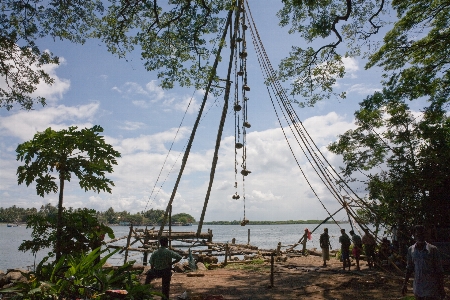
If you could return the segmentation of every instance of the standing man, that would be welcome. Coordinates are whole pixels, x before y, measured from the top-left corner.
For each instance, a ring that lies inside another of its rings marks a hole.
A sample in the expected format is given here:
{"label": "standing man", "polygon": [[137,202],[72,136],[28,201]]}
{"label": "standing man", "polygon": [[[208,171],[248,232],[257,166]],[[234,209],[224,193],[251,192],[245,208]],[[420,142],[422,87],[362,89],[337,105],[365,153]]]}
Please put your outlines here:
{"label": "standing man", "polygon": [[327,266],[326,261],[330,259],[329,256],[329,250],[331,249],[331,245],[329,240],[328,229],[326,228],[324,228],[324,232],[320,235],[320,246],[322,250],[323,266],[324,267],[326,267]]}
{"label": "standing man", "polygon": [[407,253],[407,262],[406,273],[404,283],[401,294],[406,295],[408,281],[412,273],[414,272],[414,278],[413,291],[416,300],[437,300],[445,297],[443,269],[439,251],[436,247],[430,244],[425,241],[425,228],[421,225],[417,225],[415,228],[415,232],[414,236],[416,241],[414,245],[410,246]]}
{"label": "standing man", "polygon": [[349,249],[351,242],[349,236],[345,233],[345,229],[341,229],[341,235],[339,238],[339,243],[341,243],[341,256],[343,263],[343,270],[345,271],[346,264],[348,264],[348,269],[350,272],[350,266]]}
{"label": "standing man", "polygon": [[164,295],[164,299],[168,300],[169,298],[172,265],[180,261],[182,258],[180,255],[168,249],[168,237],[160,237],[160,248],[152,253],[150,260],[151,268],[147,273],[145,284],[149,284],[153,279],[158,278],[162,278],[162,294]]}
{"label": "standing man", "polygon": [[365,233],[362,238],[362,242],[364,246],[365,253],[366,255],[369,268],[370,269],[374,266],[375,256],[375,250],[376,242],[375,238],[371,235],[367,229],[363,231],[365,232]]}
{"label": "standing man", "polygon": [[362,241],[360,236],[355,234],[353,230],[352,230],[348,233],[350,233],[352,239],[353,245],[353,249],[352,253],[355,258],[356,262],[357,269],[359,272],[360,268],[359,263],[362,249]]}
{"label": "standing man", "polygon": [[311,240],[311,233],[308,228],[305,228],[303,238],[302,236],[301,242],[303,247],[302,248],[302,255],[306,255],[306,246],[307,240]]}

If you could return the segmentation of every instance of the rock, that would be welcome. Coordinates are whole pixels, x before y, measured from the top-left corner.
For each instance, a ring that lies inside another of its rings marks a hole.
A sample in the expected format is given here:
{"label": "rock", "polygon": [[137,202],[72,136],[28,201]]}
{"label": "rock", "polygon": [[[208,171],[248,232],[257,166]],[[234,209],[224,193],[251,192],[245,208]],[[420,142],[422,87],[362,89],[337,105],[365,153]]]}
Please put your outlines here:
{"label": "rock", "polygon": [[207,269],[203,263],[202,262],[198,262],[197,265],[197,270],[202,271],[206,271]]}
{"label": "rock", "polygon": [[11,271],[13,272],[8,272],[6,275],[6,279],[8,283],[13,282],[26,282],[27,280],[27,278],[21,273],[23,272],[17,271]]}
{"label": "rock", "polygon": [[15,284],[13,283],[9,283],[5,285],[1,288],[4,289],[9,288],[13,286]]}
{"label": "rock", "polygon": [[8,282],[6,276],[6,274],[2,272],[0,272],[0,288],[1,288],[7,284]]}
{"label": "rock", "polygon": [[178,263],[174,265],[173,268],[174,272],[181,273],[183,273],[185,270],[184,264]]}
{"label": "rock", "polygon": [[145,266],[142,273],[140,274],[142,275],[146,275],[146,274],[151,268],[151,266],[149,265],[147,266]]}
{"label": "rock", "polygon": [[199,255],[197,259],[198,262],[207,263],[209,264],[213,263],[217,263],[218,262],[218,258],[214,256],[200,255]]}
{"label": "rock", "polygon": [[142,270],[146,267],[144,265],[140,264],[133,264],[131,268],[133,270]]}
{"label": "rock", "polygon": [[110,264],[108,263],[107,263],[106,262],[103,266],[103,268],[109,269],[114,267]]}

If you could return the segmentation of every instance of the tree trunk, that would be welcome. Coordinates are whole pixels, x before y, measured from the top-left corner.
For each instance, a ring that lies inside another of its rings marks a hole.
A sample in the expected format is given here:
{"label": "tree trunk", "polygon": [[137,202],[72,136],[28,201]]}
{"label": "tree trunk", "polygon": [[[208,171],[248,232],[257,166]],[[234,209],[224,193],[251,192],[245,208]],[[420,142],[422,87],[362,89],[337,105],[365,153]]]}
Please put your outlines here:
{"label": "tree trunk", "polygon": [[64,172],[60,170],[60,181],[59,194],[58,211],[57,220],[56,241],[55,248],[56,256],[56,260],[58,260],[61,256],[62,233],[62,226],[63,200],[64,179]]}

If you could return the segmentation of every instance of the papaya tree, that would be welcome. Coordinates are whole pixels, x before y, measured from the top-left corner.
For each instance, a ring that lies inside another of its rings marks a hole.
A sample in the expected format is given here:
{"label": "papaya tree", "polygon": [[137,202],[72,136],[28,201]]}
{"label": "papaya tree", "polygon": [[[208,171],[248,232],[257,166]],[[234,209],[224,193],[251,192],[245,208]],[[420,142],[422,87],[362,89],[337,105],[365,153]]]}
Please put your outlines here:
{"label": "papaya tree", "polygon": [[78,178],[80,187],[86,191],[91,190],[96,192],[105,191],[111,193],[111,187],[115,185],[112,180],[108,179],[105,175],[113,172],[113,165],[117,165],[117,159],[121,155],[105,142],[104,137],[99,135],[104,129],[100,126],[96,125],[91,128],[85,128],[80,130],[75,126],[58,131],[48,128],[43,132],[36,133],[33,139],[19,145],[16,150],[17,154],[17,160],[25,163],[17,168],[18,184],[24,183],[28,186],[35,181],[37,194],[42,197],[50,192],[59,193],[56,238],[55,250],[57,259],[61,256],[62,234],[63,230],[62,225],[64,183],[72,179],[72,174]]}

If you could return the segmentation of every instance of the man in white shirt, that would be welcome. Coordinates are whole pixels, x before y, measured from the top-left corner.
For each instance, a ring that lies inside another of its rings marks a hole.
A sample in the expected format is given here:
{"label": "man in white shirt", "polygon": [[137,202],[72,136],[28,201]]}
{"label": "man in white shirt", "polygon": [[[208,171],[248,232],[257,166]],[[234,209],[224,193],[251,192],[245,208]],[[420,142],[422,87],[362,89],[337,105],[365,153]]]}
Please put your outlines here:
{"label": "man in white shirt", "polygon": [[407,267],[404,284],[402,290],[402,294],[405,295],[407,291],[407,283],[412,273],[414,272],[414,280],[413,289],[414,295],[417,300],[438,300],[445,297],[443,268],[439,251],[436,247],[430,244],[425,241],[425,231],[424,226],[418,225],[415,228],[415,232],[414,236],[416,240],[415,244],[409,247],[407,257]]}

